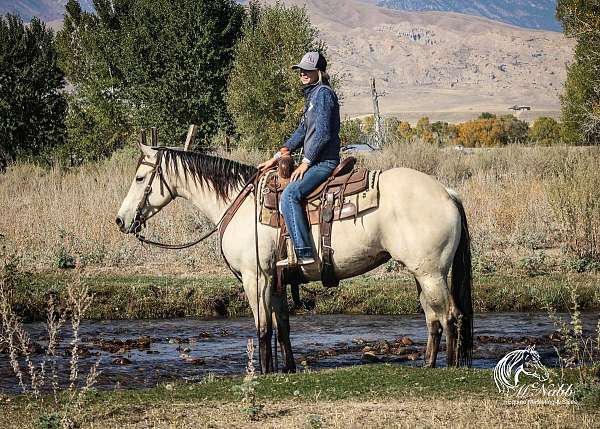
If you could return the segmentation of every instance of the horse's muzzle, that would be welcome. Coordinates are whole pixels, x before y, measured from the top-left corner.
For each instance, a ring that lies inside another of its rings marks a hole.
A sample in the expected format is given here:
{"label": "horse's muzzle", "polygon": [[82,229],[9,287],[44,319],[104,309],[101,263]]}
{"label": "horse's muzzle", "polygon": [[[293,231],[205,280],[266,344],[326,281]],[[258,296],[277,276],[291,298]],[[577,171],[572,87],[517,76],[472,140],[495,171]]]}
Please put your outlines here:
{"label": "horse's muzzle", "polygon": [[129,232],[127,228],[125,227],[125,223],[123,219],[119,216],[118,215],[115,221],[121,232],[126,233],[128,233]]}

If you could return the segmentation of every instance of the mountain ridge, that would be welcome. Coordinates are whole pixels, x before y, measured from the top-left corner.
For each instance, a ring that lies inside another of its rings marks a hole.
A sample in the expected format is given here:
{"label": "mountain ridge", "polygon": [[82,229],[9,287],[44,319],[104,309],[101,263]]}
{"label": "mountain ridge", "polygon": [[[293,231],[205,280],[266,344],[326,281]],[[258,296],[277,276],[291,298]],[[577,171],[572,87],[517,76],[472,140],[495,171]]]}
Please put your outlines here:
{"label": "mountain ridge", "polygon": [[483,17],[525,28],[562,32],[562,28],[555,15],[557,0],[495,0],[491,2],[484,2],[476,0],[467,1],[463,0],[371,0],[370,2],[386,8],[407,11],[431,11],[454,12]]}

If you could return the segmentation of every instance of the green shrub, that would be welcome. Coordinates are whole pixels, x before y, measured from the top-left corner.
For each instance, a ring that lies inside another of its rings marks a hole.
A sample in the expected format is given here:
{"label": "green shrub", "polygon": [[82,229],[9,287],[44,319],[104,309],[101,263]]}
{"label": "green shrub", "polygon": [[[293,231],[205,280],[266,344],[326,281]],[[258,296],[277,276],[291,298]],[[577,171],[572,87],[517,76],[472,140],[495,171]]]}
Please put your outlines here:
{"label": "green shrub", "polygon": [[539,117],[534,122],[529,131],[529,137],[530,141],[539,145],[549,146],[551,145],[560,143],[561,139],[561,126],[555,119],[547,117]]}

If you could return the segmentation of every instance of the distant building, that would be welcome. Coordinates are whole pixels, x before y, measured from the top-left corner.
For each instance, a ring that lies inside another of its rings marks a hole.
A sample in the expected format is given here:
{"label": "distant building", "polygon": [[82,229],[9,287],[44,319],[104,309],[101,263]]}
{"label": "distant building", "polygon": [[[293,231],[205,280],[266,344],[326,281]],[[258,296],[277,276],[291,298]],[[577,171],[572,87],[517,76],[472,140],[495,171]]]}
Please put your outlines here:
{"label": "distant building", "polygon": [[509,110],[518,111],[529,110],[527,111],[531,110],[531,107],[529,106],[522,106],[514,105],[511,107],[509,107]]}

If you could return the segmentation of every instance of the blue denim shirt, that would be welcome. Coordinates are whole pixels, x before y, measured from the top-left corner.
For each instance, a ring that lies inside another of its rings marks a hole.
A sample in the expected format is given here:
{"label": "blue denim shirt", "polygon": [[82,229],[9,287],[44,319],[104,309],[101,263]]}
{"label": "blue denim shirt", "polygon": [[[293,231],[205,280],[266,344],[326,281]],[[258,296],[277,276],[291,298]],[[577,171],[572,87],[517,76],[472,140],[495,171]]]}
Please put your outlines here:
{"label": "blue denim shirt", "polygon": [[334,160],[339,162],[340,140],[339,136],[340,124],[339,102],[336,93],[327,85],[317,84],[304,88],[305,102],[304,113],[297,129],[284,145],[293,152],[304,145],[304,161],[310,165],[325,160]]}

